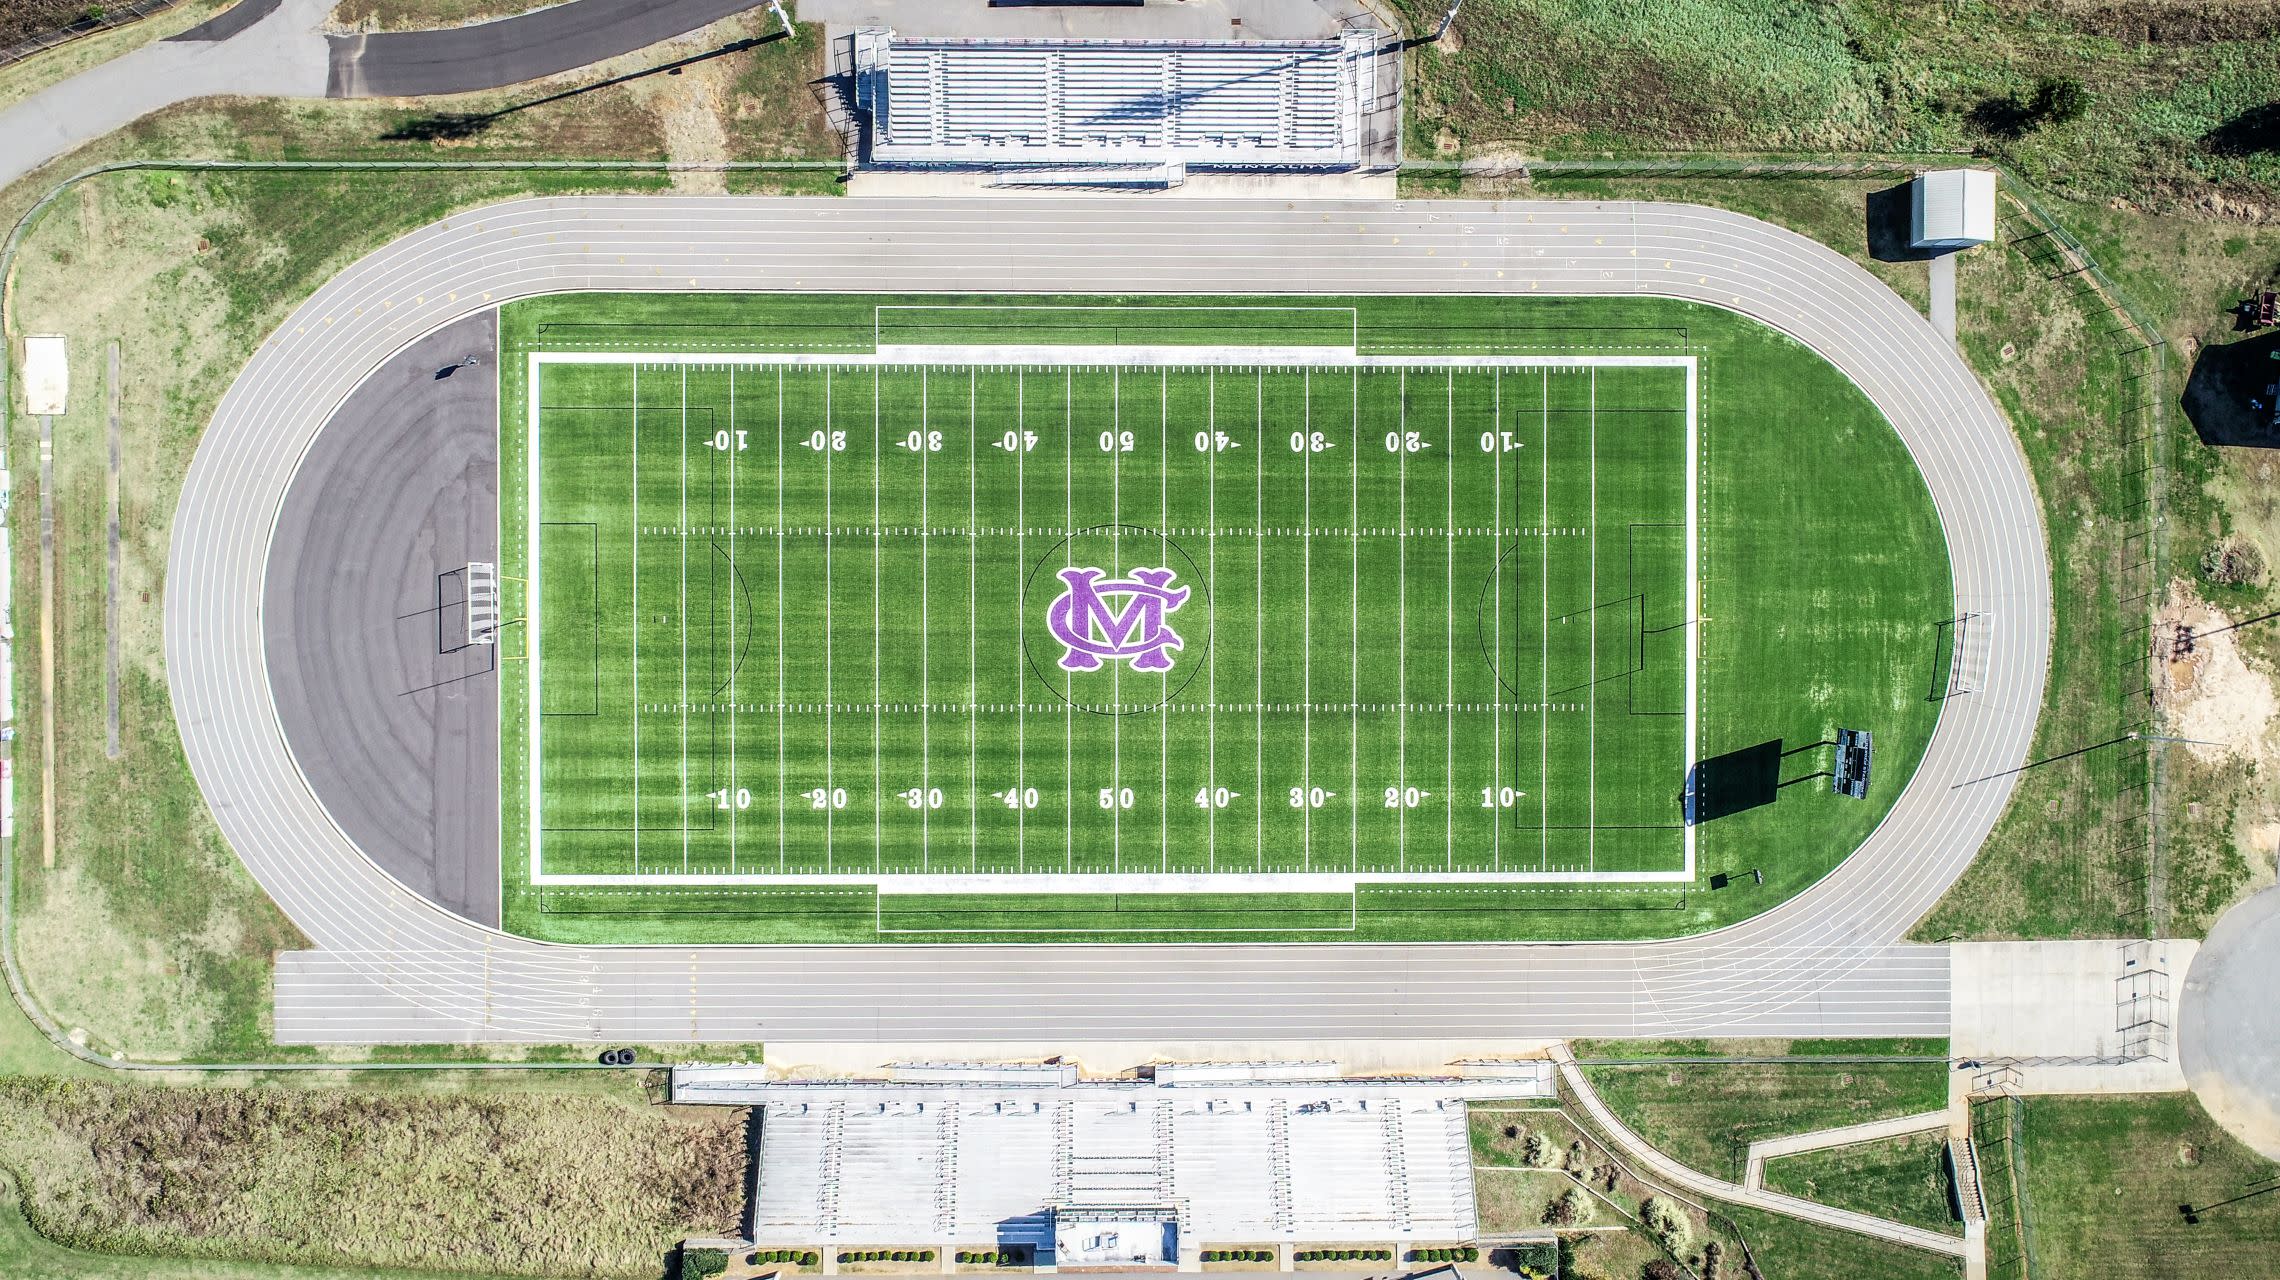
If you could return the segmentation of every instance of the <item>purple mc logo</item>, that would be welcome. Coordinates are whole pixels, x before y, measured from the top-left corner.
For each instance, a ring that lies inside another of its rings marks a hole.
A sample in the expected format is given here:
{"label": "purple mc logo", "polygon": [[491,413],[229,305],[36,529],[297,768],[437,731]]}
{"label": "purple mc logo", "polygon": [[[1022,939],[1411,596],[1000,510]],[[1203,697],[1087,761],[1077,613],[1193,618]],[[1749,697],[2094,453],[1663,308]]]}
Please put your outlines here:
{"label": "purple mc logo", "polygon": [[1184,648],[1182,640],[1165,619],[1188,602],[1190,589],[1172,586],[1176,571],[1168,568],[1132,569],[1128,578],[1103,581],[1107,571],[1094,567],[1064,568],[1057,573],[1067,589],[1049,606],[1048,627],[1065,651],[1058,664],[1069,672],[1099,670],[1104,659],[1127,661],[1133,670],[1166,671],[1174,664],[1168,652]]}

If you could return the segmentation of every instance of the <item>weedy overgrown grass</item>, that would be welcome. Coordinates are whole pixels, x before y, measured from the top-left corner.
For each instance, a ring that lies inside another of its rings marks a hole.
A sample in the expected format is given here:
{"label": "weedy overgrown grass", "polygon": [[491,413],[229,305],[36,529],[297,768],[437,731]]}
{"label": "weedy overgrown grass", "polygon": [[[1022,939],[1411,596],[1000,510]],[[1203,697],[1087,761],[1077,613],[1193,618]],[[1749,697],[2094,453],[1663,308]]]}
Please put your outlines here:
{"label": "weedy overgrown grass", "polygon": [[267,1088],[168,1088],[51,1078],[0,1080],[0,1164],[20,1187],[26,1216],[42,1235],[63,1245],[103,1252],[427,1268],[500,1276],[654,1276],[670,1246],[685,1236],[731,1234],[740,1222],[747,1168],[745,1115],[739,1110],[650,1106],[590,1097],[445,1097]]}

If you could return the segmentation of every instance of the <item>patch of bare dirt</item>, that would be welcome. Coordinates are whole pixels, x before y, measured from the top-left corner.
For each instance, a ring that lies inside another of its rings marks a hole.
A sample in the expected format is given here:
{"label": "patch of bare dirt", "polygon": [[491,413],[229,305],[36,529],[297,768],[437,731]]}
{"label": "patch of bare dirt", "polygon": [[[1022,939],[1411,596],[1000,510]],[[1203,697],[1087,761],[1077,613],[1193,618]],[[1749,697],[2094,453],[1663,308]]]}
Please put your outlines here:
{"label": "patch of bare dirt", "polygon": [[2242,655],[2230,615],[2200,599],[2188,582],[2174,582],[2155,626],[2154,695],[2169,735],[2187,739],[2186,749],[2202,760],[2213,762],[2242,757],[2266,766],[2274,759],[2268,732],[2279,705],[2270,676],[2251,667]]}
{"label": "patch of bare dirt", "polygon": [[[727,124],[734,95],[734,69],[724,60],[716,59],[690,65],[674,75],[653,77],[638,84],[637,96],[653,116],[671,162],[684,165],[720,165],[732,159]],[[717,169],[675,170],[672,180],[676,191],[703,194],[725,194],[725,174]]]}
{"label": "patch of bare dirt", "polygon": [[2261,40],[2280,33],[2280,10],[2265,0],[2060,0],[2058,14],[2077,29],[2128,45],[2186,46],[2220,42]]}

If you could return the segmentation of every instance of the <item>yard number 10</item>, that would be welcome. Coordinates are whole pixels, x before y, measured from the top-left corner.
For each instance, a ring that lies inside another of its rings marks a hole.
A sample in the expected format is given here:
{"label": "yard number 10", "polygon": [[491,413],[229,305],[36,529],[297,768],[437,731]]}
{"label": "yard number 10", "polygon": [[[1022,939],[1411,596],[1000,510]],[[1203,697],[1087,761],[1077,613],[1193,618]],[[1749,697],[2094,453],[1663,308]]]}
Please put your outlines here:
{"label": "yard number 10", "polygon": [[715,432],[709,443],[711,448],[721,451],[744,451],[748,448],[747,431],[742,429],[732,431],[723,429]]}

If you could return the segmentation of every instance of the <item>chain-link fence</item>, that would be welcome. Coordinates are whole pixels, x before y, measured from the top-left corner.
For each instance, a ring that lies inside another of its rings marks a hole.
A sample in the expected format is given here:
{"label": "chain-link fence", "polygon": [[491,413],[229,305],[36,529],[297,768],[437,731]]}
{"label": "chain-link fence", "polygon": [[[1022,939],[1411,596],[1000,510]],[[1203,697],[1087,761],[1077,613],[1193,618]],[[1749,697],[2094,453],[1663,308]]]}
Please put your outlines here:
{"label": "chain-link fence", "polygon": [[89,4],[75,20],[59,28],[32,36],[0,49],[0,66],[4,66],[86,36],[118,28],[178,6],[184,0],[131,0],[118,4]]}

